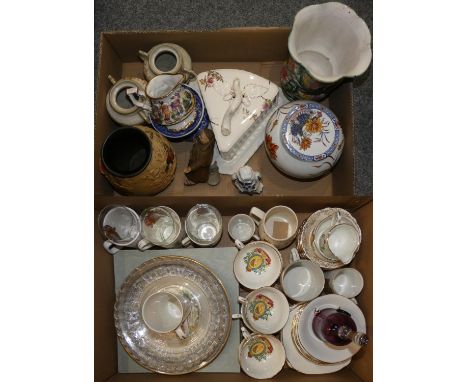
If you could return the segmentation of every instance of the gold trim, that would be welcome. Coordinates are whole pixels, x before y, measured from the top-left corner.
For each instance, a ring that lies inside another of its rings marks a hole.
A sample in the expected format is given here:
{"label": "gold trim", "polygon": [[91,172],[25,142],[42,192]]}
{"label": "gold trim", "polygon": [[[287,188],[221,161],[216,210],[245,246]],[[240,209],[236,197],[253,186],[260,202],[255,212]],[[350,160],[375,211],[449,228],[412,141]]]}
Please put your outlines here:
{"label": "gold trim", "polygon": [[[119,340],[123,348],[132,359],[141,366],[150,371],[166,375],[182,375],[194,372],[208,365],[217,358],[219,354],[223,351],[230,337],[232,328],[232,309],[229,297],[223,283],[209,267],[192,258],[181,256],[160,256],[151,259],[143,263],[134,269],[127,277],[122,284],[116,297],[116,301],[114,305],[114,323]],[[116,308],[119,302],[120,295],[125,286],[127,287],[129,277],[134,273],[149,265],[146,265],[153,262],[161,262],[176,259],[182,261],[188,261],[196,264],[211,273],[218,282],[222,289],[226,298],[228,305],[228,329],[222,347],[215,353],[209,361],[204,361],[193,369],[180,373],[172,373],[159,371],[148,367],[139,362],[130,352],[124,339],[121,331],[117,324],[117,313]]]}

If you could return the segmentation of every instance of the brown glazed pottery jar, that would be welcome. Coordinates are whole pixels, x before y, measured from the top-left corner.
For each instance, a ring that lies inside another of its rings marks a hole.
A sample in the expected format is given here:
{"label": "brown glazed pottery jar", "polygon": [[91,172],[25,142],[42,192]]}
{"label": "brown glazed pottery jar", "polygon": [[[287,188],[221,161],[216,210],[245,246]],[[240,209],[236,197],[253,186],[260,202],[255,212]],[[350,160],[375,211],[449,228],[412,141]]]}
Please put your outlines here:
{"label": "brown glazed pottery jar", "polygon": [[167,139],[157,132],[150,128],[138,125],[133,127],[123,127],[114,131],[106,138],[101,150],[100,171],[116,191],[125,195],[154,195],[165,189],[172,181],[175,175],[176,163],[175,152]]}

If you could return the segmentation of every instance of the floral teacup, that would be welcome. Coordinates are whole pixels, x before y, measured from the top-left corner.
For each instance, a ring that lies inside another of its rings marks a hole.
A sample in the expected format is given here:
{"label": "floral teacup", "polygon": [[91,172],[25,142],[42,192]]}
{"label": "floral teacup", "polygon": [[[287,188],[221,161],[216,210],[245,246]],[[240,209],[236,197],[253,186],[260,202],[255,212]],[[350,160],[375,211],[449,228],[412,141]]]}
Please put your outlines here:
{"label": "floral teacup", "polygon": [[282,260],[280,252],[272,245],[263,241],[257,241],[251,242],[245,245],[236,239],[235,244],[239,251],[234,260],[234,273],[239,283],[249,289],[255,289],[267,286],[271,286],[277,280],[280,275],[282,267]]}
{"label": "floral teacup", "polygon": [[260,379],[267,379],[271,378],[281,371],[285,362],[286,358],[284,347],[280,341],[272,335],[256,334],[250,334],[243,326],[241,329],[244,338],[239,347],[239,362],[242,369],[246,374],[253,378]]}
{"label": "floral teacup", "polygon": [[239,297],[238,299],[241,304],[241,314],[233,314],[233,319],[242,318],[246,326],[252,331],[265,334],[272,334],[281,330],[287,322],[289,314],[289,307],[288,302],[284,294],[280,291],[272,287],[264,287],[251,292],[245,297]]}

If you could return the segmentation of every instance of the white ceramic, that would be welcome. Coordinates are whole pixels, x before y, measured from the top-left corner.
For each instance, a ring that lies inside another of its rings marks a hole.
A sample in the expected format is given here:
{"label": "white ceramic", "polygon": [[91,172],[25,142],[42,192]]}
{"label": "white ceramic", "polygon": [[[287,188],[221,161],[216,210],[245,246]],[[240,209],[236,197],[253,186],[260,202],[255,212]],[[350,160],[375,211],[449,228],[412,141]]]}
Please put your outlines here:
{"label": "white ceramic", "polygon": [[[252,207],[250,211],[250,215],[259,227],[259,235],[261,239],[270,243],[279,249],[283,249],[292,243],[296,235],[298,227],[298,221],[297,216],[291,208],[284,206],[276,206],[265,212],[256,207]],[[275,230],[278,225],[287,225],[287,232],[285,229],[285,235],[281,236],[275,235]]]}
{"label": "white ceramic", "polygon": [[363,314],[359,307],[353,302],[345,297],[334,294],[331,294],[318,297],[310,302],[304,309],[300,317],[298,327],[298,333],[300,341],[305,350],[313,357],[321,361],[329,363],[335,363],[344,361],[350,358],[360,350],[360,346],[352,342],[345,346],[337,346],[324,342],[317,337],[313,331],[312,326],[312,322],[315,310],[321,310],[327,308],[342,309],[350,314],[356,325],[358,332],[366,333],[366,322]]}
{"label": "white ceramic", "polygon": [[365,22],[350,8],[344,4],[337,2],[330,2],[322,4],[311,5],[302,9],[296,14],[292,30],[288,39],[288,48],[292,58],[306,68],[309,73],[317,80],[327,83],[335,82],[344,77],[353,77],[362,74],[368,67],[372,58],[371,45],[371,34]]}
{"label": "white ceramic", "polygon": [[219,211],[214,207],[208,204],[198,204],[191,208],[186,217],[185,224],[185,230],[188,237],[181,242],[185,247],[189,240],[199,246],[206,247],[215,245],[220,240],[222,233],[222,217]]}
{"label": "white ceramic", "polygon": [[228,232],[230,236],[233,240],[238,240],[244,243],[248,242],[253,236],[257,240],[261,240],[255,235],[254,235],[256,227],[254,220],[248,215],[244,214],[237,214],[230,219],[228,223]]}
{"label": "white ceramic", "polygon": [[328,279],[328,283],[331,289],[334,293],[350,299],[352,299],[358,295],[359,295],[362,290],[364,285],[364,281],[362,276],[360,272],[353,268],[342,268],[337,270],[331,271],[326,273],[324,277]]}
{"label": "white ceramic", "polygon": [[319,240],[319,248],[322,253],[329,253],[341,260],[344,264],[348,264],[354,256],[356,250],[359,248],[360,242],[359,234],[353,225],[347,224],[337,224],[322,234]]}
{"label": "white ceramic", "polygon": [[310,301],[320,295],[324,287],[325,281],[324,273],[318,265],[309,260],[301,260],[297,251],[294,247],[291,251],[290,263],[283,271],[280,278],[283,291],[290,299],[300,302]]}
{"label": "white ceramic", "polygon": [[278,94],[278,87],[268,80],[257,75],[239,69],[217,69],[200,73],[197,77],[201,93],[215,134],[220,156],[226,160],[232,160],[245,145],[250,136],[259,128],[262,121],[270,110]]}
{"label": "white ceramic", "polygon": [[138,242],[142,239],[141,232],[142,229],[140,220],[138,215],[135,211],[128,207],[120,205],[109,205],[102,209],[98,217],[98,225],[101,233],[106,240],[102,243],[107,252],[111,254],[115,254],[124,247],[138,248]]}
{"label": "white ceramic", "polygon": [[142,225],[142,235],[143,239],[138,243],[138,248],[141,250],[145,250],[154,245],[164,248],[173,248],[181,246],[184,238],[185,238],[185,231],[182,225],[180,218],[175,211],[168,207],[161,206],[159,207],[151,207],[146,209],[141,213],[140,218]]}
{"label": "white ceramic", "polygon": [[283,344],[288,364],[297,371],[306,374],[321,374],[332,373],[340,370],[346,366],[351,362],[351,358],[340,363],[332,364],[317,364],[304,357],[297,349],[292,339],[291,333],[292,327],[292,321],[300,307],[297,306],[292,308],[287,322],[281,332],[281,340]]}
{"label": "white ceramic", "polygon": [[344,145],[344,138],[342,129],[337,118],[330,109],[318,103],[311,101],[298,100],[289,103],[278,108],[269,119],[265,132],[265,146],[267,154],[274,166],[286,174],[296,178],[305,179],[313,179],[328,173],[337,162],[341,155]]}
{"label": "white ceramic", "polygon": [[244,327],[241,328],[244,338],[239,347],[239,362],[242,369],[248,376],[258,379],[268,379],[273,377],[282,370],[286,357],[284,348],[282,344],[278,339],[271,335],[257,334],[249,334]]}
{"label": "white ceramic", "polygon": [[280,275],[282,267],[282,260],[280,252],[272,245],[263,241],[259,241],[251,242],[245,245],[236,239],[235,245],[240,249],[234,260],[234,273],[238,282],[248,289],[256,289],[267,286],[273,285]]}
{"label": "white ceramic", "polygon": [[120,125],[127,126],[132,126],[144,124],[150,122],[146,114],[131,102],[126,93],[127,89],[136,88],[141,91],[145,89],[147,82],[138,78],[126,78],[116,81],[110,74],[108,78],[111,82],[113,84],[106,97],[106,108],[111,118]]}
{"label": "white ceramic", "polygon": [[246,193],[251,195],[255,193],[261,193],[263,189],[263,184],[261,181],[261,175],[259,171],[254,171],[251,167],[246,165],[241,167],[236,173],[232,175],[232,179],[237,189],[242,193]]}
{"label": "white ceramic", "polygon": [[286,323],[289,313],[289,305],[287,299],[281,291],[272,287],[263,287],[249,293],[246,297],[238,297],[241,304],[240,314],[234,314],[232,318],[242,318],[246,326],[252,331],[257,333],[268,334],[276,333],[282,329]]}
{"label": "white ceramic", "polygon": [[140,50],[139,53],[139,57],[144,61],[144,72],[145,76],[148,81],[160,74],[170,74],[185,73],[193,77],[197,76],[192,70],[192,64],[191,59],[187,51],[182,47],[176,44],[170,43],[162,43],[153,47],[147,52]]}
{"label": "white ceramic", "polygon": [[233,157],[229,159],[226,159],[222,157],[216,145],[215,147],[214,154],[214,161],[216,161],[219,168],[219,172],[222,174],[226,174],[230,175],[234,174],[243,166],[248,163],[249,160],[255,153],[264,141],[264,134],[267,123],[270,117],[276,109],[277,106],[289,102],[287,98],[283,94],[282,90],[280,89],[277,97],[269,111],[265,114],[265,118],[260,122],[258,127],[246,138],[242,145],[240,145]]}
{"label": "white ceramic", "polygon": [[191,310],[191,305],[189,300],[181,294],[177,294],[168,292],[159,292],[150,295],[144,300],[141,311],[143,320],[150,329],[158,333],[168,333],[174,330],[180,338],[186,338],[188,335],[188,324],[186,324],[188,316]]}
{"label": "white ceramic", "polygon": [[[351,262],[359,248],[361,240],[361,230],[355,219],[347,211],[337,208],[328,210],[331,211],[319,222],[313,232],[313,245],[318,254],[324,258],[333,262],[340,262],[345,265]],[[330,234],[336,232],[332,237],[330,242]],[[329,247],[330,243],[334,249]],[[338,227],[338,231],[334,230]],[[343,229],[344,225],[347,228]]]}

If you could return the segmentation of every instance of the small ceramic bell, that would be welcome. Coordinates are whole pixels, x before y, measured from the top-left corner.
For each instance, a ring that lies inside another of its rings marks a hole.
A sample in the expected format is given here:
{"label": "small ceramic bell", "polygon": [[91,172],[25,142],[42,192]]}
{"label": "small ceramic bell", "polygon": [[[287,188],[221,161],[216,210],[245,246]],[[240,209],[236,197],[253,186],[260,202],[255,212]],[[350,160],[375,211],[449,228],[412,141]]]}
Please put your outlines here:
{"label": "small ceramic bell", "polygon": [[258,171],[254,171],[250,166],[242,166],[236,173],[231,176],[233,180],[235,185],[241,193],[246,193],[251,195],[255,193],[261,193],[263,189],[263,185],[261,181],[261,175]]}

